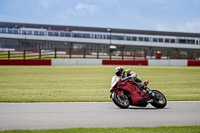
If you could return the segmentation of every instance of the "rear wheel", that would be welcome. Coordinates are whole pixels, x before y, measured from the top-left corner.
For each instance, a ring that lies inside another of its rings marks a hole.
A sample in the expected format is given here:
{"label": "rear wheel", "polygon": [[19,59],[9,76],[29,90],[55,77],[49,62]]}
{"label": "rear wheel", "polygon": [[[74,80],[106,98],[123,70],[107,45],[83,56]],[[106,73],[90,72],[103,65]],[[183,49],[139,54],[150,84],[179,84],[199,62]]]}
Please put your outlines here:
{"label": "rear wheel", "polygon": [[166,106],[167,102],[167,101],[164,95],[160,92],[156,90],[152,90],[153,93],[154,91],[155,96],[153,98],[153,103],[151,103],[152,105],[153,106],[157,108],[164,108]]}
{"label": "rear wheel", "polygon": [[125,93],[123,96],[124,97],[120,97],[118,93],[117,92],[113,92],[112,95],[112,99],[113,101],[118,107],[123,108],[128,108],[130,104],[129,99],[128,101],[128,97]]}

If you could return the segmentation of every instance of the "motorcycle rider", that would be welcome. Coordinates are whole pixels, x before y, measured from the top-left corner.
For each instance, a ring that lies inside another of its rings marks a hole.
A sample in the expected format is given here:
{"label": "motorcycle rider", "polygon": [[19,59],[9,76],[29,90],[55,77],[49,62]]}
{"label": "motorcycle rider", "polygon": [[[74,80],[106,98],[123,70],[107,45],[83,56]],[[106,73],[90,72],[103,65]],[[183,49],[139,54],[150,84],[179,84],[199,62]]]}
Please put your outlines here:
{"label": "motorcycle rider", "polygon": [[146,86],[148,83],[148,81],[142,82],[142,81],[138,76],[137,78],[137,74],[130,69],[125,70],[123,66],[119,66],[115,68],[115,73],[120,79],[118,80],[122,81],[129,80],[127,79],[134,81],[139,85],[137,86],[145,90],[146,92],[150,97],[151,99],[154,95],[154,93],[147,87]]}

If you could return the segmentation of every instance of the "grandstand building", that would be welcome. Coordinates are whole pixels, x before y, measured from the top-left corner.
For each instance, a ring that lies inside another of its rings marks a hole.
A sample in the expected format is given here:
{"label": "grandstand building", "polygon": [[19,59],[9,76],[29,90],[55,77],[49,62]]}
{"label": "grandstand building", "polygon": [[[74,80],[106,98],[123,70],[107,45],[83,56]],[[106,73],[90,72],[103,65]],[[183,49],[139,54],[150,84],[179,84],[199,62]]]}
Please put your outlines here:
{"label": "grandstand building", "polygon": [[124,29],[104,28],[90,27],[68,26],[58,25],[36,24],[20,23],[0,22],[0,49],[13,49],[18,50],[29,49],[39,49],[46,50],[57,49],[61,51],[66,51],[72,48],[75,53],[84,49],[91,53],[96,52],[103,54],[108,54],[112,51],[116,51],[111,54],[116,55],[116,54],[120,55],[121,54],[129,56],[134,54],[135,50],[139,53],[144,52],[146,56],[154,56],[156,51],[162,51],[163,55],[167,57],[191,58],[200,58],[200,33],[190,33],[176,32],[154,31],[136,30]]}

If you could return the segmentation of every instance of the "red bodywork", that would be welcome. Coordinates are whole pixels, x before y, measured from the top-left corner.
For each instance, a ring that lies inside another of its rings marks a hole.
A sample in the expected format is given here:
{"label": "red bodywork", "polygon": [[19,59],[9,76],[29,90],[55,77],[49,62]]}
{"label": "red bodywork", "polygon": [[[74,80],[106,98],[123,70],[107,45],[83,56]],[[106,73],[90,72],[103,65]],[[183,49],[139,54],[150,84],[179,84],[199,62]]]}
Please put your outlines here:
{"label": "red bodywork", "polygon": [[111,94],[114,91],[116,91],[119,95],[120,96],[124,95],[122,94],[122,90],[123,90],[127,91],[130,95],[132,101],[131,105],[137,105],[139,100],[146,98],[148,98],[148,97],[145,92],[141,91],[138,87],[137,83],[129,80],[127,80],[123,82],[120,82],[119,79],[116,83],[110,90]]}

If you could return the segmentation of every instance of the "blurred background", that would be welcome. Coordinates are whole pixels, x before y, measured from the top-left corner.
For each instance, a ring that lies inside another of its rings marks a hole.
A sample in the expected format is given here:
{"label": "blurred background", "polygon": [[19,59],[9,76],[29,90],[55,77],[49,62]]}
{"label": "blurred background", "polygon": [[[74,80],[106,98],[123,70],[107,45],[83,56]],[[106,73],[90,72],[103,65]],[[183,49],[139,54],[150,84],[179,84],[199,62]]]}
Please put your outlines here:
{"label": "blurred background", "polygon": [[200,7],[200,1],[198,0],[142,0],[128,0],[125,2],[121,0],[73,0],[75,1],[67,0],[34,0],[23,0],[19,1],[11,0],[0,0],[0,59],[38,59],[61,58],[84,58],[122,60],[136,60],[159,59],[186,59],[199,60],[200,54]]}

